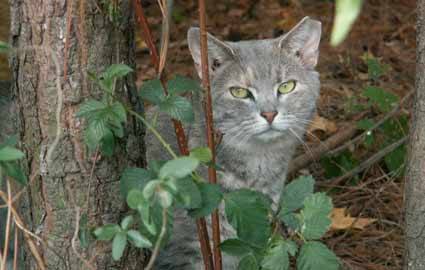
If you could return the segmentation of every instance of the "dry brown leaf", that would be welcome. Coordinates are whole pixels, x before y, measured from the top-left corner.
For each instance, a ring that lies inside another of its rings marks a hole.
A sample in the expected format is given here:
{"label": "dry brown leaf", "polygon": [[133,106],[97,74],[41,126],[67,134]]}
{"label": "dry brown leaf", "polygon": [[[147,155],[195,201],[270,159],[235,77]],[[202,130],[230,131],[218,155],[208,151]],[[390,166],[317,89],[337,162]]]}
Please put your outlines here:
{"label": "dry brown leaf", "polygon": [[324,132],[327,134],[331,134],[336,132],[338,128],[337,127],[335,123],[335,122],[332,121],[318,115],[315,115],[315,116],[313,119],[312,123],[308,129],[311,133],[312,132],[319,130]]}
{"label": "dry brown leaf", "polygon": [[332,222],[331,227],[332,230],[342,230],[352,228],[363,230],[365,227],[375,222],[378,219],[366,218],[358,218],[352,217],[348,214],[346,212],[346,208],[334,208],[331,213],[331,218]]}

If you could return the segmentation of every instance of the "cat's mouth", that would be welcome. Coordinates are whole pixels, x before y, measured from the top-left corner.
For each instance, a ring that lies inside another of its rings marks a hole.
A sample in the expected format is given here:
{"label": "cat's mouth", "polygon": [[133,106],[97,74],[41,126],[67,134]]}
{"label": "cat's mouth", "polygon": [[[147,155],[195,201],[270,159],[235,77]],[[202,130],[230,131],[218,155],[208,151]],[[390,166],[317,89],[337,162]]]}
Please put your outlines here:
{"label": "cat's mouth", "polygon": [[255,137],[261,141],[265,142],[269,142],[282,136],[283,135],[283,131],[277,129],[272,126],[269,126],[268,128],[256,134]]}

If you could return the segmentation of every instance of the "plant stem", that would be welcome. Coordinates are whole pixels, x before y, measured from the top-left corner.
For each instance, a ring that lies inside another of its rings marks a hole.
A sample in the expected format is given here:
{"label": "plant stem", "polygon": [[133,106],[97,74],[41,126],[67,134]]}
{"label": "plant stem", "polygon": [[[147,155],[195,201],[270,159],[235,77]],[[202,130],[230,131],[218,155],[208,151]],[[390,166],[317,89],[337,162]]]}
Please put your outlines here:
{"label": "plant stem", "polygon": [[[212,163],[215,164],[215,150],[214,133],[213,118],[212,101],[209,77],[208,52],[206,25],[206,15],[205,0],[199,0],[199,10],[200,32],[201,59],[202,75],[202,83],[205,91],[204,100],[204,109],[206,124],[207,142],[212,154]],[[220,270],[222,269],[222,262],[221,251],[219,247],[220,243],[220,227],[218,210],[214,210],[211,217],[212,219],[213,245],[215,269]],[[217,183],[217,178],[216,171],[214,166],[209,166],[208,173],[209,182],[213,183]]]}
{"label": "plant stem", "polygon": [[146,268],[144,269],[148,270],[151,270],[156,259],[158,255],[161,243],[165,235],[166,231],[167,224],[168,220],[168,208],[164,208],[162,212],[162,225],[160,233],[156,242],[155,246],[148,264]]}
{"label": "plant stem", "polygon": [[171,147],[170,144],[168,144],[154,127],[142,116],[138,113],[132,110],[127,108],[127,110],[130,114],[134,116],[138,119],[146,126],[148,130],[152,132],[154,135],[164,147],[170,154],[173,158],[177,158],[178,157]]}

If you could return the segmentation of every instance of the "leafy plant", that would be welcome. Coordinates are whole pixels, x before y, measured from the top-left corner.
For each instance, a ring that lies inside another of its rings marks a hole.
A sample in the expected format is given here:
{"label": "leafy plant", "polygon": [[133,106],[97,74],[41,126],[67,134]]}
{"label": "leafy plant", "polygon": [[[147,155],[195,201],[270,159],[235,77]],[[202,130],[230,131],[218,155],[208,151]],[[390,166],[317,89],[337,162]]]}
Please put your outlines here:
{"label": "leafy plant", "polygon": [[[5,175],[10,177],[15,180],[22,185],[27,185],[27,178],[21,169],[19,165],[18,161],[24,157],[24,153],[17,149],[15,147],[17,143],[17,137],[13,136],[7,139],[4,143],[0,144],[0,172],[3,172]],[[0,181],[2,180],[1,173],[0,174]]]}

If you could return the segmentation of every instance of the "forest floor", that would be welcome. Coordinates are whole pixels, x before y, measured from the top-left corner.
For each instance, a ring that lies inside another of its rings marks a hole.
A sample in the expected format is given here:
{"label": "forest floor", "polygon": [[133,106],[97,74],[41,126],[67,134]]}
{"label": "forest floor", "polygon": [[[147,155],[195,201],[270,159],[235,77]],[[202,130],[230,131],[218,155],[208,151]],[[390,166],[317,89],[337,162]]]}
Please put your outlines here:
{"label": "forest floor", "polygon": [[[415,26],[416,20],[416,0],[367,0],[361,14],[344,44],[334,48],[329,45],[334,9],[333,1],[300,0],[296,1],[254,0],[228,1],[227,0],[208,1],[208,30],[220,39],[233,41],[276,37],[288,30],[306,15],[323,22],[323,33],[318,70],[320,74],[322,85],[315,124],[306,137],[306,146],[299,149],[299,155],[307,154],[316,157],[295,174],[313,174],[318,182],[319,190],[328,192],[332,196],[335,207],[341,208],[353,217],[362,218],[373,224],[363,227],[349,226],[339,230],[333,229],[324,237],[327,243],[343,261],[346,268],[367,270],[402,269],[404,244],[403,227],[403,166],[407,147],[403,145],[388,153],[384,147],[390,146],[407,135],[411,104],[411,94],[414,88],[416,44]],[[171,37],[166,70],[168,75],[179,74],[194,77],[194,67],[187,47],[186,34],[189,27],[198,25],[197,0],[180,0],[175,2],[173,14],[174,24],[171,29]],[[155,72],[150,62],[147,49],[139,36],[138,41],[138,66],[139,82],[153,77]],[[156,1],[142,1],[147,3],[146,11],[156,39],[160,37],[161,16]],[[330,150],[316,156],[317,147],[326,146],[330,138],[338,139],[338,145],[348,145],[343,150],[330,154]],[[383,122],[378,127],[359,140],[346,144],[376,122]],[[346,132],[350,128],[355,130],[347,136]],[[388,100],[394,102],[388,106]]]}

